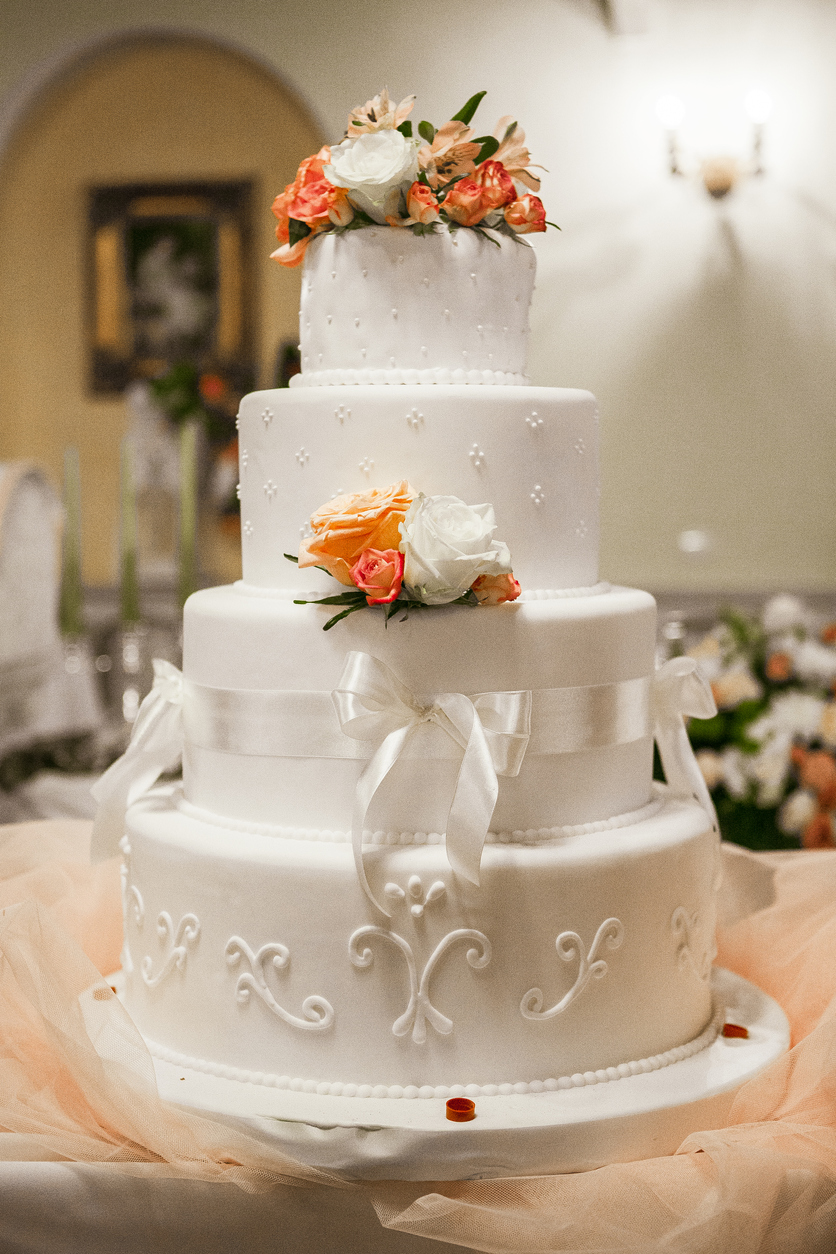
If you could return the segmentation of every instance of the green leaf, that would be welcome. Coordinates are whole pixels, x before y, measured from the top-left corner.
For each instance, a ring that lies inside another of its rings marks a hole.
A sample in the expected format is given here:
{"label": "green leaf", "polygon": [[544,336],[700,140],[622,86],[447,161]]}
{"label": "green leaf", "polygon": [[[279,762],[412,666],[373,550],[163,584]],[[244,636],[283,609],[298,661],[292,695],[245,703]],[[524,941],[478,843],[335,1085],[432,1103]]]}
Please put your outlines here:
{"label": "green leaf", "polygon": [[432,144],[437,132],[435,127],[430,123],[426,121],[421,121],[418,125],[418,133],[428,144]]}
{"label": "green leaf", "polygon": [[408,228],[414,235],[419,236],[431,235],[435,233],[436,229],[437,223],[433,222],[428,224],[418,223],[414,223]]}
{"label": "green leaf", "polygon": [[306,223],[290,218],[289,221],[289,242],[292,247],[294,245],[311,234],[311,228]]}
{"label": "green leaf", "polygon": [[466,125],[469,125],[481,101],[486,94],[486,90],[477,93],[470,98],[459,112],[455,114],[452,120],[462,122]]}
{"label": "green leaf", "polygon": [[406,120],[396,129],[407,138],[412,138],[413,132],[411,120]]}
{"label": "green leaf", "polygon": [[478,137],[473,142],[481,145],[480,151],[474,164],[479,165],[486,160],[493,156],[500,146],[499,141],[493,136]]}
{"label": "green leaf", "polygon": [[294,600],[294,604],[340,605],[356,605],[361,609],[366,603],[365,594],[355,588],[346,592],[323,598],[307,600]]}
{"label": "green leaf", "polygon": [[298,564],[298,557],[285,552],[283,555],[285,559],[297,564]]}
{"label": "green leaf", "polygon": [[323,627],[323,631],[328,631],[337,623],[349,615],[357,611],[366,607],[364,598],[363,604],[352,606],[329,619]]}
{"label": "green leaf", "polygon": [[552,222],[546,220],[546,225],[558,230],[562,230],[559,225]]}
{"label": "green leaf", "polygon": [[485,229],[478,225],[472,228],[474,232],[486,239],[499,248],[501,248],[500,243],[490,235],[489,235]]}

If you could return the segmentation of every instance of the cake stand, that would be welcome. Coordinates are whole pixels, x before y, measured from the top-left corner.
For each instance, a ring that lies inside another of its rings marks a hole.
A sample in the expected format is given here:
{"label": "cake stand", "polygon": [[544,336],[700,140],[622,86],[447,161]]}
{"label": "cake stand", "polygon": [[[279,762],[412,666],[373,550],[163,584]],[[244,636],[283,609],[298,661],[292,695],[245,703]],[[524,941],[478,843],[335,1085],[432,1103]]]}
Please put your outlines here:
{"label": "cake stand", "polygon": [[652,1072],[567,1090],[477,1098],[475,1120],[465,1123],[447,1121],[444,1099],[347,1098],[284,1090],[209,1075],[154,1059],[160,1095],[167,1100],[250,1133],[300,1162],[358,1180],[468,1180],[574,1172],[673,1153],[690,1132],[725,1127],[735,1092],[783,1054],[789,1046],[789,1023],[777,1003],[752,984],[726,970],[714,968],[712,986],[716,1002],[726,1007],[726,1020],[748,1029],[748,1039],[717,1037],[711,1045],[695,1055]]}

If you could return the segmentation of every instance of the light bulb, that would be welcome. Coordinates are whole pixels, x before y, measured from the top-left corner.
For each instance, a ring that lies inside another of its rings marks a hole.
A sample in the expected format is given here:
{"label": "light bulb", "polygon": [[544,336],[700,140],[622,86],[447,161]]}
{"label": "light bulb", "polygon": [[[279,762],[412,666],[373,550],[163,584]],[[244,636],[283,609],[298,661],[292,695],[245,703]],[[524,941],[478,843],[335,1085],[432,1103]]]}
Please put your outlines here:
{"label": "light bulb", "polygon": [[656,104],[656,115],[661,124],[668,130],[672,131],[677,129],[683,120],[685,112],[685,106],[679,97],[670,94],[660,96]]}
{"label": "light bulb", "polygon": [[747,94],[744,101],[744,107],[749,118],[755,125],[763,125],[769,118],[772,112],[773,104],[771,96],[765,91],[761,89],[752,89]]}

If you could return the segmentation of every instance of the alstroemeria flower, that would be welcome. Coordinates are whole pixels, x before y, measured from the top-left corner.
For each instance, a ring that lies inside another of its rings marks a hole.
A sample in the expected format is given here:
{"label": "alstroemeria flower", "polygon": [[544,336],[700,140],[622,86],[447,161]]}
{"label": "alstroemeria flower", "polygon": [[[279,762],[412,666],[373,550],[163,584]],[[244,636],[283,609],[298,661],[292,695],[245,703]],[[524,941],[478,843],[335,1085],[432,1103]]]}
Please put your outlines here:
{"label": "alstroemeria flower", "polygon": [[388,129],[397,129],[411,112],[416,98],[414,94],[405,98],[395,107],[389,97],[388,89],[384,88],[380,93],[363,105],[356,108],[349,113],[346,135],[350,138],[356,135]]}
{"label": "alstroemeria flower", "polygon": [[[499,120],[494,131],[494,137],[501,143],[498,149],[493,155],[493,160],[501,162],[513,179],[522,183],[535,193],[540,189],[540,179],[531,173],[530,156],[525,144],[525,133],[512,116],[508,115]],[[514,129],[508,134],[509,129],[512,125]],[[543,168],[539,166],[532,168]]]}
{"label": "alstroemeria flower", "polygon": [[424,145],[418,152],[419,166],[426,174],[433,189],[460,175],[472,175],[476,172],[474,162],[480,151],[480,145],[472,142],[474,131],[461,121],[448,121],[437,131],[431,145]]}

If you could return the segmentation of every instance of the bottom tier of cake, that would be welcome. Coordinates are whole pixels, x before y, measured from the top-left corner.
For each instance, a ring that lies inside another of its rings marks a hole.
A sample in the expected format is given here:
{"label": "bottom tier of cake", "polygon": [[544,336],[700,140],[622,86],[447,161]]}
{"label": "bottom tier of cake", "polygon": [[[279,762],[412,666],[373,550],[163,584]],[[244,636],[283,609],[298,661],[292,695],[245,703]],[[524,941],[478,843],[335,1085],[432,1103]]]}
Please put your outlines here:
{"label": "bottom tier of cake", "polygon": [[388,918],[371,904],[358,882],[350,844],[333,832],[290,838],[227,826],[222,818],[197,813],[171,788],[150,794],[129,810],[124,850],[126,1005],[157,1055],[207,1073],[280,1087],[359,1097],[441,1097],[461,1088],[489,1096],[617,1079],[678,1061],[710,1043],[720,1021],[709,990],[719,845],[703,809],[660,788],[644,811],[539,842],[486,844],[479,888],[455,877],[441,844],[378,845],[365,851],[370,887],[391,912]]}

